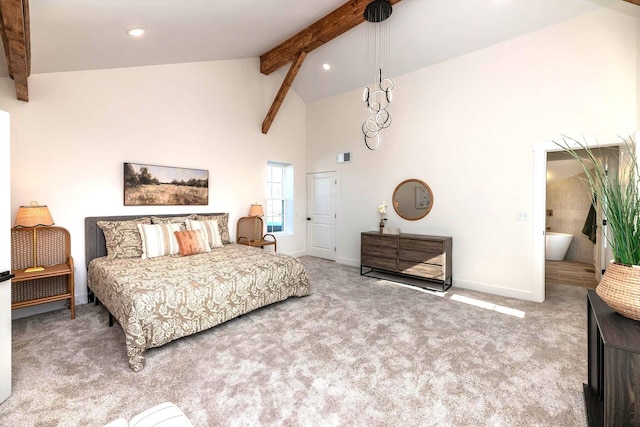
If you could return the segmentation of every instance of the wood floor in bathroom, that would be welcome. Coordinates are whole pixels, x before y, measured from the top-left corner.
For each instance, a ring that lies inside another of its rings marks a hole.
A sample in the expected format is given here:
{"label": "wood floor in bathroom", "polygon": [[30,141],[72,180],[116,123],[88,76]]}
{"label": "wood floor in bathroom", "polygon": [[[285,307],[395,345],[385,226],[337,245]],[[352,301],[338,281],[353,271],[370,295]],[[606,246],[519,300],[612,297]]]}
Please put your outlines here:
{"label": "wood floor in bathroom", "polygon": [[545,278],[547,284],[561,284],[577,286],[594,289],[597,285],[595,277],[595,271],[593,265],[572,261],[564,260],[562,261],[546,261],[546,271]]}

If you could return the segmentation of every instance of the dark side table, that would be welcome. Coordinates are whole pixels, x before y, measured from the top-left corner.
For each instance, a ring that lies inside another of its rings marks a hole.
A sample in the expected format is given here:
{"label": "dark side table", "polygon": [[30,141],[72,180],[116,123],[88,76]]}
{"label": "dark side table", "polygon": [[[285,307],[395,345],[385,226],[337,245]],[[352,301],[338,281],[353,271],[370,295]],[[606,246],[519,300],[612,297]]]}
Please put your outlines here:
{"label": "dark side table", "polygon": [[588,314],[588,383],[583,385],[588,426],[640,426],[640,322],[621,316],[612,309],[596,294],[595,290],[588,290],[587,306]]}

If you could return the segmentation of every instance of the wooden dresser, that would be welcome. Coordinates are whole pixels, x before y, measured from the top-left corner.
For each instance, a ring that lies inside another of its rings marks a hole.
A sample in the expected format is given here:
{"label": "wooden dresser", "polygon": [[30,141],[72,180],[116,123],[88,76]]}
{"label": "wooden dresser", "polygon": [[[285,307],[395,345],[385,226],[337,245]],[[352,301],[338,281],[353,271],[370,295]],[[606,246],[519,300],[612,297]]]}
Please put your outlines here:
{"label": "wooden dresser", "polygon": [[411,284],[430,289],[441,291],[447,290],[451,286],[452,280],[452,237],[411,234],[384,234],[376,232],[362,232],[361,237],[361,275],[400,281],[404,278],[411,279]]}

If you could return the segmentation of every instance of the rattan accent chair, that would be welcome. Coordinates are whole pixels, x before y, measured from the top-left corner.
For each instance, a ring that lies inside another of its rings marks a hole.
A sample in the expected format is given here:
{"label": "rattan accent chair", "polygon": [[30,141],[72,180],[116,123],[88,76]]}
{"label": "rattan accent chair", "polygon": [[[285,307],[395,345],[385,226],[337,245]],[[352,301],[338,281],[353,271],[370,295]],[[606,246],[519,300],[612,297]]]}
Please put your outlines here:
{"label": "rattan accent chair", "polygon": [[275,236],[269,233],[263,235],[264,225],[262,218],[258,217],[242,217],[237,221],[236,239],[237,243],[251,246],[264,248],[265,246],[274,245],[274,251],[277,251],[277,240]]}
{"label": "rattan accent chair", "polygon": [[33,250],[33,228],[11,228],[11,269],[15,276],[12,280],[12,310],[61,300],[69,300],[69,307],[71,311],[71,318],[75,319],[74,278],[74,264],[70,248],[70,234],[65,228],[56,226],[36,227],[37,231],[36,249],[37,253],[37,265],[46,267],[42,271],[32,272],[25,272],[25,268],[34,267]]}

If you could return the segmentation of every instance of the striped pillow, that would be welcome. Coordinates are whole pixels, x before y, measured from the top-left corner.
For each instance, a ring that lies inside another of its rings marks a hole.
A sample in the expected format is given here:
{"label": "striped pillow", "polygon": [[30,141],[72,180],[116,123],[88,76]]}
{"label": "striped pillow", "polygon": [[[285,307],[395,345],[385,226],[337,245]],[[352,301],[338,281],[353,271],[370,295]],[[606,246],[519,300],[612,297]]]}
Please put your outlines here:
{"label": "striped pillow", "polygon": [[188,230],[202,230],[206,233],[208,241],[209,246],[211,249],[223,247],[223,244],[219,228],[219,223],[215,220],[207,220],[199,221],[187,219],[186,224]]}
{"label": "striped pillow", "polygon": [[179,246],[176,238],[174,232],[182,230],[179,223],[170,223],[166,224],[138,224],[138,228],[141,236],[143,253],[142,254],[142,259],[175,254],[179,254]]}
{"label": "striped pillow", "polygon": [[230,236],[228,228],[228,212],[223,214],[205,215],[201,215],[197,214],[195,220],[201,221],[208,220],[214,220],[218,222],[218,226],[221,239],[223,244],[231,243]]}

